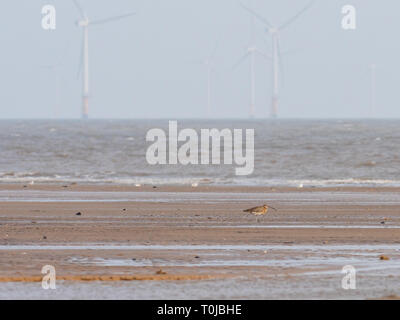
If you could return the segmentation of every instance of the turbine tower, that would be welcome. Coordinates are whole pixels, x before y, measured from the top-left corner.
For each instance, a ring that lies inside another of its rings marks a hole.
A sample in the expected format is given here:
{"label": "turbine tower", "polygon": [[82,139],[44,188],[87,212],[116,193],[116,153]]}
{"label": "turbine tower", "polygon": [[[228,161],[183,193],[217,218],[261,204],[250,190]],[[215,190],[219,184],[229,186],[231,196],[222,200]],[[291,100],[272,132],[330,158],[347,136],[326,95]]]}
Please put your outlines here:
{"label": "turbine tower", "polygon": [[211,90],[212,84],[212,72],[214,69],[213,64],[216,53],[218,48],[219,42],[220,41],[217,41],[213,50],[209,56],[206,59],[193,62],[196,64],[205,66],[207,74],[207,116],[209,117],[211,116],[212,92],[212,88]]}
{"label": "turbine tower", "polygon": [[256,95],[256,85],[255,66],[256,58],[257,54],[258,54],[264,57],[269,58],[267,55],[262,52],[254,45],[247,48],[247,51],[245,55],[240,58],[238,62],[234,65],[233,69],[237,68],[240,64],[242,64],[245,60],[250,59],[250,110],[249,114],[250,118],[254,118],[255,117]]}
{"label": "turbine tower", "polygon": [[269,57],[258,49],[255,43],[255,18],[256,17],[252,16],[251,27],[251,41],[249,46],[245,55],[240,58],[238,62],[234,65],[233,70],[246,60],[249,59],[250,61],[250,103],[249,118],[255,118],[256,102],[256,79],[255,68],[256,58],[257,54],[258,54],[264,57],[269,58]]}
{"label": "turbine tower", "polygon": [[279,100],[279,86],[280,72],[279,67],[281,64],[280,34],[282,30],[283,30],[293,23],[296,20],[312,6],[315,0],[312,0],[307,6],[286,22],[279,26],[278,27],[273,25],[266,19],[250,8],[249,8],[242,4],[242,7],[249,12],[256,18],[263,23],[267,27],[266,31],[271,35],[272,43],[272,94],[271,109],[270,114],[272,118],[277,118],[278,114]]}
{"label": "turbine tower", "polygon": [[81,52],[81,58],[79,72],[80,74],[83,64],[83,71],[82,104],[82,119],[88,119],[89,115],[89,93],[90,88],[89,83],[89,27],[93,25],[98,25],[103,24],[128,17],[133,15],[136,13],[130,13],[122,15],[96,20],[90,20],[85,12],[77,0],[72,0],[78,10],[80,14],[80,18],[77,22],[77,25],[82,28],[83,32],[83,42]]}

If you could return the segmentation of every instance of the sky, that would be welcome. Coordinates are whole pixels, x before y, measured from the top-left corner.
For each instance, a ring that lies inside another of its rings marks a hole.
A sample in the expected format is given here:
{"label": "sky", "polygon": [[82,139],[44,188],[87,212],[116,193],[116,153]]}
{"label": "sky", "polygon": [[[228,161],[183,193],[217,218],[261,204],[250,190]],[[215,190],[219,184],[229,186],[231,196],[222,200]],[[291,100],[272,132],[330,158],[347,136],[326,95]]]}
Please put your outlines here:
{"label": "sky", "polygon": [[[254,25],[255,38],[252,42],[253,17],[234,0],[79,0],[89,18],[94,20],[136,11],[136,16],[102,25],[92,26],[89,30],[90,79],[90,118],[128,119],[157,118],[169,119],[192,118],[245,118],[249,116],[250,94],[250,61],[245,61],[234,69],[236,63],[253,44],[268,56],[272,52],[271,37],[265,30],[265,26],[257,20]],[[316,0],[314,5],[289,27],[281,32],[282,71],[279,113],[279,118],[400,118],[400,97],[399,93],[400,55],[400,2],[396,0]],[[81,112],[82,79],[78,75],[81,54],[82,30],[76,24],[80,14],[71,0],[2,0],[0,36],[1,41],[0,62],[0,119],[24,118],[47,119],[80,118]],[[309,0],[243,0],[244,3],[269,20],[272,24],[281,25],[308,4]],[[256,118],[267,118],[270,112],[272,79],[271,60],[261,55],[256,58]],[[342,7],[349,4],[356,8],[357,26],[356,30],[343,30],[342,25]],[[56,30],[43,30],[41,7],[49,4],[56,7]],[[211,112],[207,115],[207,68],[202,63],[216,48],[211,76]],[[375,110],[371,107],[371,64],[376,64],[376,99]]]}

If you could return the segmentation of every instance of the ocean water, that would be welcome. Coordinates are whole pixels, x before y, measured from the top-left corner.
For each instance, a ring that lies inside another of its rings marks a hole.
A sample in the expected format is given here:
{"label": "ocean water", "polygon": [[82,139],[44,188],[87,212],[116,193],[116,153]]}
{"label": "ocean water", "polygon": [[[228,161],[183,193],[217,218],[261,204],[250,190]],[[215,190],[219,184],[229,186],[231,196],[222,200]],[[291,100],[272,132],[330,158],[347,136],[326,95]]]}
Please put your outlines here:
{"label": "ocean water", "polygon": [[168,132],[168,120],[91,120],[87,121],[71,120],[60,121],[50,120],[2,120],[0,124],[0,183],[66,183],[73,182],[89,184],[149,184],[190,185],[194,183],[209,185],[319,186],[348,185],[389,186],[400,186],[400,120],[212,120],[178,120],[178,129],[192,128],[196,130],[217,128],[244,129],[255,129],[255,169],[253,174],[248,176],[235,176],[236,164],[230,165],[149,165],[146,160],[146,152],[151,143],[146,141],[146,135],[149,129],[161,128]]}

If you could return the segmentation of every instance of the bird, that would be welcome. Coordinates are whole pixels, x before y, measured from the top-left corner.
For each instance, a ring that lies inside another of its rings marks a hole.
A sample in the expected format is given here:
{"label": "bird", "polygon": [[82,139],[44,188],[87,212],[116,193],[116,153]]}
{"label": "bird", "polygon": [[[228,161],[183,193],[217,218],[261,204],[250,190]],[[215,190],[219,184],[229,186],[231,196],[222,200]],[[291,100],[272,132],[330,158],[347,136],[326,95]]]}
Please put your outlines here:
{"label": "bird", "polygon": [[258,217],[261,216],[265,215],[268,213],[268,209],[270,208],[276,211],[278,210],[274,208],[265,204],[262,206],[256,207],[244,210],[243,212],[249,213],[254,215],[257,216],[257,222],[259,222]]}

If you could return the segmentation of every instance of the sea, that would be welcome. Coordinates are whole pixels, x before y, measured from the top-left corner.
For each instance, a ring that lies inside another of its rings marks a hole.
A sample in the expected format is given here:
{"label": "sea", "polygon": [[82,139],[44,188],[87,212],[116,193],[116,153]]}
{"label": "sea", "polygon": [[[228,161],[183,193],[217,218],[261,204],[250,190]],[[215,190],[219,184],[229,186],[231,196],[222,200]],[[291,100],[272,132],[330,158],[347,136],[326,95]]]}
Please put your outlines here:
{"label": "sea", "polygon": [[146,159],[146,151],[152,143],[145,140],[149,130],[159,128],[168,133],[169,120],[0,120],[0,183],[47,184],[72,183],[85,184],[142,185],[210,185],[323,187],[328,186],[400,186],[400,120],[293,120],[286,119],[226,120],[178,120],[178,130],[190,128],[200,133],[200,129],[254,129],[255,137],[255,148],[254,171],[251,175],[239,176],[235,173],[236,164],[204,165],[184,165],[180,164],[150,165]]}

